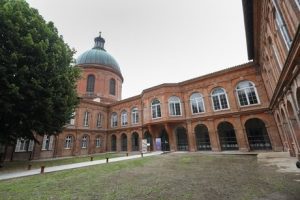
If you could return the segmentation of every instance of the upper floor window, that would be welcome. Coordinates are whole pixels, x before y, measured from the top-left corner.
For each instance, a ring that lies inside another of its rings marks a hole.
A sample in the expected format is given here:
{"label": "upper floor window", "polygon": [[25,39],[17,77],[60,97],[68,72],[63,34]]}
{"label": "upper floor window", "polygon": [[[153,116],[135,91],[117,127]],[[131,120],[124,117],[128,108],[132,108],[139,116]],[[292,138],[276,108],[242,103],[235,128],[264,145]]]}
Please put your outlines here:
{"label": "upper floor window", "polygon": [[200,93],[193,93],[190,97],[190,102],[192,113],[193,114],[195,114],[205,112],[204,106],[204,102],[203,97]]}
{"label": "upper floor window", "polygon": [[115,79],[111,78],[113,79],[110,79],[110,81],[109,90],[111,95],[115,95],[116,93],[116,83]]}
{"label": "upper floor window", "polygon": [[152,117],[153,119],[158,118],[162,117],[161,116],[161,110],[160,101],[157,99],[156,99],[152,101],[151,105]]}
{"label": "upper floor window", "polygon": [[111,118],[111,127],[117,127],[118,123],[118,120],[117,113],[112,113]]}
{"label": "upper floor window", "polygon": [[15,151],[16,152],[20,152],[33,151],[34,143],[34,142],[35,141],[21,138],[19,139],[18,139],[16,144]]}
{"label": "upper floor window", "polygon": [[228,109],[229,107],[227,97],[227,95],[224,89],[219,87],[219,88],[214,89],[212,92],[213,109],[216,111],[219,110]]}
{"label": "upper floor window", "polygon": [[83,124],[85,127],[89,126],[89,112],[86,111],[84,114],[84,120]]}
{"label": "upper floor window", "polygon": [[132,124],[137,124],[139,121],[139,115],[138,110],[136,107],[132,109]]}
{"label": "upper floor window", "polygon": [[237,86],[236,90],[240,105],[240,106],[244,106],[248,105],[257,104],[259,103],[257,92],[255,86],[252,82],[248,81],[241,81]]}
{"label": "upper floor window", "polygon": [[102,114],[100,113],[98,113],[97,118],[96,124],[98,128],[102,127]]}
{"label": "upper floor window", "polygon": [[64,148],[66,149],[70,149],[72,146],[72,141],[73,143],[72,138],[72,136],[67,136],[65,139]]}
{"label": "upper floor window", "polygon": [[51,150],[53,149],[52,145],[53,147],[53,142],[54,136],[44,135],[43,140],[42,146],[42,150]]}
{"label": "upper floor window", "polygon": [[98,137],[96,139],[96,146],[97,148],[101,147],[101,139],[102,138]]}
{"label": "upper floor window", "polygon": [[122,111],[121,116],[121,124],[122,126],[126,126],[128,122],[127,119],[127,111],[123,110],[125,111]]}
{"label": "upper floor window", "polygon": [[178,97],[174,96],[170,97],[168,101],[169,103],[169,112],[171,116],[180,116],[181,114],[181,106],[180,99]]}
{"label": "upper floor window", "polygon": [[93,94],[94,92],[95,78],[95,76],[93,75],[88,75],[87,82],[87,86],[86,90],[87,94]]}
{"label": "upper floor window", "polygon": [[76,112],[74,112],[73,111],[72,116],[69,121],[70,126],[71,125],[75,125],[75,120]]}
{"label": "upper floor window", "polygon": [[300,11],[300,0],[295,0],[297,6]]}
{"label": "upper floor window", "polygon": [[81,144],[81,148],[87,148],[88,144],[88,136],[83,136],[82,139]]}
{"label": "upper floor window", "polygon": [[273,4],[275,8],[275,14],[274,12],[276,24],[279,31],[282,37],[287,48],[288,50],[290,47],[292,42],[288,32],[287,27],[278,5],[278,0],[273,0]]}

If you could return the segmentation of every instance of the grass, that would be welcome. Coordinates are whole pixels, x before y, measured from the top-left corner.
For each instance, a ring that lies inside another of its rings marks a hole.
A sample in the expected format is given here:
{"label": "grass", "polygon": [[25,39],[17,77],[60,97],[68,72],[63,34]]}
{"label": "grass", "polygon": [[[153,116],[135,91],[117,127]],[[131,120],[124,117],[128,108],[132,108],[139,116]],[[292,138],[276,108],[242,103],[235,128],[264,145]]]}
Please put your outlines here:
{"label": "grass", "polygon": [[104,153],[102,154],[93,155],[85,156],[80,156],[68,158],[59,159],[51,160],[37,161],[19,161],[5,162],[2,168],[0,168],[0,173],[5,173],[18,171],[27,170],[29,164],[31,165],[31,169],[40,168],[41,166],[45,166],[48,167],[61,165],[70,164],[76,163],[89,161],[91,160],[91,156],[93,156],[93,160],[99,160],[104,159],[108,156],[110,158],[125,156],[127,155],[124,153]]}
{"label": "grass", "polygon": [[168,154],[160,156],[149,157],[113,163],[46,174],[3,181],[0,182],[0,199],[103,199],[107,200],[114,199],[200,199],[210,200],[227,199],[250,200],[284,199],[295,200],[299,199],[300,191],[300,182],[296,182],[295,179],[299,179],[300,176],[294,173],[277,173],[275,167],[264,166],[257,162],[256,156],[210,155],[203,155],[196,153],[188,153],[184,154]]}

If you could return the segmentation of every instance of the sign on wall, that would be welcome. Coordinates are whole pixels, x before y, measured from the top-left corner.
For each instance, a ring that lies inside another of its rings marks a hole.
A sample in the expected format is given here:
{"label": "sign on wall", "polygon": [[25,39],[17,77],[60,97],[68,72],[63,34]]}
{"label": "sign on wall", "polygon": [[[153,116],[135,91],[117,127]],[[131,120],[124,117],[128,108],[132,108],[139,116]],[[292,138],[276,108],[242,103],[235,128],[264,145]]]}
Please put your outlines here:
{"label": "sign on wall", "polygon": [[142,139],[142,153],[147,153],[147,139]]}
{"label": "sign on wall", "polygon": [[156,149],[157,151],[161,151],[161,138],[156,138]]}

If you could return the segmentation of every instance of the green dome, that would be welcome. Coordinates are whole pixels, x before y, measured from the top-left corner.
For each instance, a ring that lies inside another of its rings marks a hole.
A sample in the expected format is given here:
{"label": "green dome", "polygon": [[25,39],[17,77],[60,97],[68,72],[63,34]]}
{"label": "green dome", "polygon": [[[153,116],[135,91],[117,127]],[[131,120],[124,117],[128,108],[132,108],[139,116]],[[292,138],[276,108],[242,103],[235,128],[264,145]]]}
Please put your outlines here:
{"label": "green dome", "polygon": [[108,53],[105,51],[104,46],[105,40],[100,36],[95,38],[95,47],[85,52],[79,56],[76,60],[76,65],[82,65],[97,64],[106,66],[111,68],[115,70],[120,73],[121,73],[119,66],[115,59]]}

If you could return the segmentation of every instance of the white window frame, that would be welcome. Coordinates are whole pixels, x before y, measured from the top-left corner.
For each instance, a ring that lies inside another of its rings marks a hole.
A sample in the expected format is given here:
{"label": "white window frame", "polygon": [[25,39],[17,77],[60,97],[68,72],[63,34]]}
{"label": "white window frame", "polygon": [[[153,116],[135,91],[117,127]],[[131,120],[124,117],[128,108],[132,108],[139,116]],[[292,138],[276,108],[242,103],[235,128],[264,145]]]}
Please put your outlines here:
{"label": "white window frame", "polygon": [[[169,115],[172,116],[182,116],[181,102],[179,97],[175,96],[171,96],[168,101],[169,109]],[[179,113],[177,113],[176,106],[179,106]],[[171,112],[174,111],[174,113]]]}
{"label": "white window frame", "polygon": [[97,116],[96,126],[99,128],[103,127],[102,126],[102,113],[99,112]]}
{"label": "white window frame", "polygon": [[288,50],[289,50],[292,42],[291,37],[290,37],[285,23],[283,18],[277,5],[277,0],[273,0],[273,4],[275,8],[275,20],[279,30],[281,34],[285,44]]}
{"label": "white window frame", "polygon": [[139,122],[139,115],[138,108],[134,107],[132,110],[132,124],[138,124]]}
{"label": "white window frame", "polygon": [[81,142],[81,148],[84,149],[88,148],[88,136],[83,136]]}
{"label": "white window frame", "polygon": [[[204,100],[203,95],[200,93],[197,92],[193,93],[190,97],[190,104],[192,116],[193,115],[204,113],[206,112]],[[193,107],[193,101],[196,104],[197,112],[194,112]],[[200,104],[202,104],[203,110],[202,112],[199,111],[199,107],[201,107]],[[198,95],[197,97],[195,96]]]}
{"label": "white window frame", "polygon": [[43,150],[52,150],[53,148],[53,143],[54,137],[53,135],[51,136],[45,134],[43,138],[42,149]]}
{"label": "white window frame", "polygon": [[68,136],[65,138],[64,149],[71,149],[73,141],[73,137],[72,136]]}
{"label": "white window frame", "polygon": [[91,114],[87,111],[85,111],[84,116],[84,120],[83,125],[84,127],[88,127],[89,125],[89,114]]}
{"label": "white window frame", "polygon": [[17,139],[17,142],[15,148],[15,152],[28,152],[33,151],[34,145],[34,140],[30,140],[22,138],[18,138],[20,139]]}
{"label": "white window frame", "polygon": [[297,6],[300,11],[300,0],[295,0]]}
{"label": "white window frame", "polygon": [[126,112],[125,110],[121,112],[121,125],[123,126],[127,126],[128,122],[127,114],[127,110]]}
{"label": "white window frame", "polygon": [[113,128],[118,126],[118,117],[117,113],[113,112],[115,113],[112,113],[111,118],[111,127]]}
{"label": "white window frame", "polygon": [[[211,98],[213,109],[213,111],[217,112],[218,111],[229,110],[230,108],[230,106],[226,90],[225,89],[221,87],[216,87],[218,88],[214,88],[211,93]],[[223,108],[221,100],[221,97],[220,96],[224,94],[225,96],[228,108]],[[215,107],[213,97],[217,97],[218,98],[219,106],[220,104],[220,109],[215,109]],[[214,91],[218,89],[222,89],[223,91],[223,93],[215,94],[213,94]]]}
{"label": "white window frame", "polygon": [[70,120],[69,124],[71,125],[75,125],[75,120],[76,112],[73,112],[72,114],[72,118]]}
{"label": "white window frame", "polygon": [[[260,104],[260,102],[257,90],[254,83],[250,81],[242,81],[238,83],[236,87],[236,94],[239,104],[240,107],[244,107],[258,105]],[[258,102],[254,104],[250,104],[250,102],[247,90],[249,90],[250,89],[254,89],[255,94],[257,101]],[[238,92],[240,91],[243,91],[246,96],[247,105],[241,105],[241,103]],[[242,83],[244,82],[250,83],[253,85],[251,86],[250,86],[238,89],[238,86]]]}
{"label": "white window frame", "polygon": [[100,148],[101,146],[101,137],[97,137],[96,140],[95,145],[96,143],[96,148]]}
{"label": "white window frame", "polygon": [[[161,103],[160,102],[158,99],[154,99],[151,103],[151,115],[152,119],[158,119],[162,117]],[[158,109],[159,107],[160,115],[161,116],[158,116]],[[152,102],[157,101],[159,102],[157,103],[155,103],[155,104]],[[153,112],[155,109],[155,115],[154,117],[154,112]]]}

